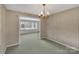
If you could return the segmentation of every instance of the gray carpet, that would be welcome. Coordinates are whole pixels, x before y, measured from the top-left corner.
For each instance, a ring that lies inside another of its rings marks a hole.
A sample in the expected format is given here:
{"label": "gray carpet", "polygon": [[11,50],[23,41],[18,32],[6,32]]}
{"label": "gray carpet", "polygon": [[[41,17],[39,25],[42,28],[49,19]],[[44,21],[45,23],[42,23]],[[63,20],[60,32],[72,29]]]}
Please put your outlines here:
{"label": "gray carpet", "polygon": [[39,34],[40,33],[34,33],[30,34],[25,34],[20,36],[20,45],[19,46],[15,46],[7,48],[6,53],[7,54],[78,54],[79,52],[66,47],[61,45],[54,42],[52,42],[48,40],[42,39],[41,41]]}

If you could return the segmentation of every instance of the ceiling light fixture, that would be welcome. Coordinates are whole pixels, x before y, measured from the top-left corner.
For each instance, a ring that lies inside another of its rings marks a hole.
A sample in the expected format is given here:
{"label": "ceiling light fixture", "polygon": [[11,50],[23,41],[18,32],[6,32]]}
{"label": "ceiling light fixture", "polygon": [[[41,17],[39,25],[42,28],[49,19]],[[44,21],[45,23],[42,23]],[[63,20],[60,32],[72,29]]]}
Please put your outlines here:
{"label": "ceiling light fixture", "polygon": [[49,13],[46,9],[46,4],[42,4],[43,8],[43,12],[42,10],[41,13],[40,12],[39,17],[47,18],[49,15]]}

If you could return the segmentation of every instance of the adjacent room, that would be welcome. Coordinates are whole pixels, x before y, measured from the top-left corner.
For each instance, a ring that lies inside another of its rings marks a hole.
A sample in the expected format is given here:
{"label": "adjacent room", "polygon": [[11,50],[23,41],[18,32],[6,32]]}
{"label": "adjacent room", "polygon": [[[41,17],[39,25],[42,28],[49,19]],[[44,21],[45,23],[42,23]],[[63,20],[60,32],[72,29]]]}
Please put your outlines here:
{"label": "adjacent room", "polygon": [[79,54],[79,4],[0,4],[0,54]]}

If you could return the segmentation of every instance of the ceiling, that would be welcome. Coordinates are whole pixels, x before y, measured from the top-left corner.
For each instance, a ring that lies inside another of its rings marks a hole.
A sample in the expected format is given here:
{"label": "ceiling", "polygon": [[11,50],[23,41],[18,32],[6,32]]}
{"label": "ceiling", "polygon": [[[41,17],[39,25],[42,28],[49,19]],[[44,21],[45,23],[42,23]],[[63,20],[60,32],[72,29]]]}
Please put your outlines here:
{"label": "ceiling", "polygon": [[[12,10],[21,12],[25,12],[26,13],[38,15],[42,10],[43,12],[43,9],[42,4],[5,4],[5,5],[8,10]],[[47,11],[49,11],[50,14],[52,14],[63,11],[76,7],[78,7],[79,5],[79,4],[48,4],[46,5]]]}

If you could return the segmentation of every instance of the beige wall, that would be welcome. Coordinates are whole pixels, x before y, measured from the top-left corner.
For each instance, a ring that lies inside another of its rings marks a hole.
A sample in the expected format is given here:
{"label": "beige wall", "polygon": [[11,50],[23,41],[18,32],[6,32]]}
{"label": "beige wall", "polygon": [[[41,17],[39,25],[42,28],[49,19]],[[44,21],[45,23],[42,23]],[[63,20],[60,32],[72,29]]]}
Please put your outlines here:
{"label": "beige wall", "polygon": [[45,18],[41,18],[41,38],[47,38],[47,18],[43,19]]}
{"label": "beige wall", "polygon": [[25,16],[37,18],[36,14],[35,16],[30,14],[23,13],[14,11],[6,10],[7,9],[3,6],[5,5],[0,5],[0,53],[5,53],[7,47],[11,46],[12,45],[18,44],[19,42],[19,17],[17,16]]}
{"label": "beige wall", "polygon": [[0,5],[0,53],[5,53],[6,47],[7,34],[7,23],[6,20],[7,22],[6,15],[6,10],[4,6],[2,5]]}
{"label": "beige wall", "polygon": [[49,17],[49,18],[47,22],[47,31],[48,29],[47,33],[48,39],[60,42],[60,43],[64,43],[65,44],[76,48],[79,49],[79,7],[75,8],[65,11],[55,14]]}
{"label": "beige wall", "polygon": [[18,44],[19,42],[19,16],[24,16],[33,17],[37,17],[35,16],[30,14],[22,13],[14,11],[8,11],[7,14],[8,27],[8,38],[7,42],[8,40],[7,44],[8,46],[11,45]]}

